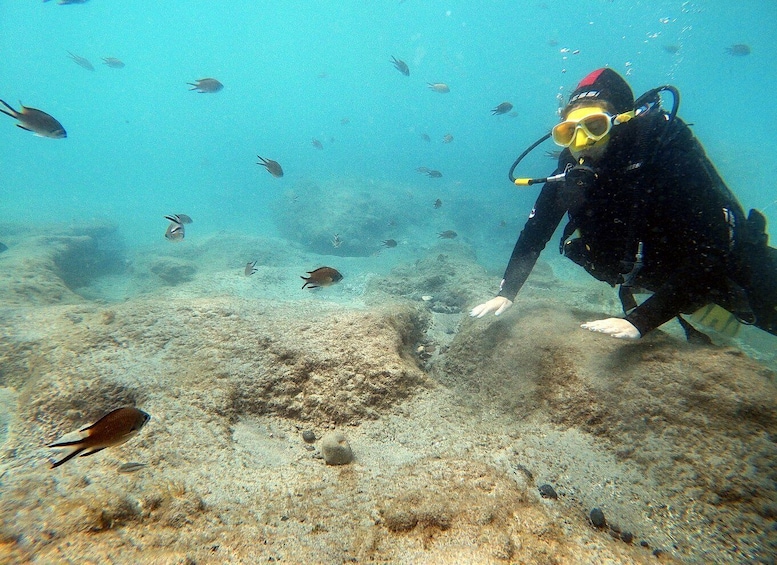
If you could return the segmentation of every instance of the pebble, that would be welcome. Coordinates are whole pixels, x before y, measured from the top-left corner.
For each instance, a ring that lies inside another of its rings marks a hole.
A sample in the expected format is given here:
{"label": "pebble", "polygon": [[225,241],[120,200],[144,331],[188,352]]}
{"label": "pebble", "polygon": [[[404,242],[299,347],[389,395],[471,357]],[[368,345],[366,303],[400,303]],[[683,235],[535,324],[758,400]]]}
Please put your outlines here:
{"label": "pebble", "polygon": [[310,430],[305,430],[302,434],[302,439],[307,443],[312,443],[316,441],[316,436],[314,432]]}
{"label": "pebble", "polygon": [[604,528],[606,525],[606,521],[602,510],[598,508],[593,508],[590,513],[590,519],[592,524],[597,528]]}
{"label": "pebble", "polygon": [[544,498],[557,499],[558,495],[554,489],[550,484],[544,484],[538,487],[540,495]]}
{"label": "pebble", "polygon": [[628,544],[631,544],[633,540],[633,535],[630,531],[625,531],[621,533],[620,537],[622,541]]}
{"label": "pebble", "polygon": [[329,432],[322,437],[321,444],[321,451],[325,462],[329,465],[342,465],[350,463],[354,457],[350,446],[344,435],[338,432]]}

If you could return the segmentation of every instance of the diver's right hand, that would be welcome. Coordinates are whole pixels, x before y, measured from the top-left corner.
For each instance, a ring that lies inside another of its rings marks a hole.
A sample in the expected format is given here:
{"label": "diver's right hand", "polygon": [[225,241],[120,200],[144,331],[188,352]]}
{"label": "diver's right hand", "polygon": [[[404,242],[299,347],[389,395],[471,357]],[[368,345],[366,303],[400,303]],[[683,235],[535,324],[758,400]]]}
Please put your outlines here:
{"label": "diver's right hand", "polygon": [[498,296],[490,300],[473,308],[470,313],[471,317],[481,318],[489,313],[494,312],[495,316],[498,316],[512,306],[513,302],[505,297]]}

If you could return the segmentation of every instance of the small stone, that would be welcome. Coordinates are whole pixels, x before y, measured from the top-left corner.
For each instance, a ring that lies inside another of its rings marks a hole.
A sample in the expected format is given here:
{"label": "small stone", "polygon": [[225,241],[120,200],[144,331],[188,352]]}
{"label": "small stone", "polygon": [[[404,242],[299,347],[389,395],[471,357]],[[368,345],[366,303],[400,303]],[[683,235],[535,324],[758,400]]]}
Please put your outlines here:
{"label": "small stone", "polygon": [[640,541],[640,546],[647,548],[649,547],[649,543],[647,541],[643,540]]}
{"label": "small stone", "polygon": [[344,435],[338,432],[330,432],[323,436],[321,442],[321,451],[326,464],[331,465],[342,465],[350,463],[354,457],[350,446]]}
{"label": "small stone", "polygon": [[544,484],[538,487],[540,495],[544,498],[557,499],[558,495],[552,486],[548,484]]}
{"label": "small stone", "polygon": [[606,525],[606,521],[602,510],[598,508],[593,508],[590,513],[590,519],[592,524],[597,528],[604,528]]}
{"label": "small stone", "polygon": [[316,441],[316,436],[314,432],[310,430],[307,430],[303,431],[302,436],[303,440],[307,443],[312,443]]}
{"label": "small stone", "polygon": [[630,531],[625,531],[621,533],[620,537],[622,541],[628,544],[631,544],[633,540],[633,535]]}

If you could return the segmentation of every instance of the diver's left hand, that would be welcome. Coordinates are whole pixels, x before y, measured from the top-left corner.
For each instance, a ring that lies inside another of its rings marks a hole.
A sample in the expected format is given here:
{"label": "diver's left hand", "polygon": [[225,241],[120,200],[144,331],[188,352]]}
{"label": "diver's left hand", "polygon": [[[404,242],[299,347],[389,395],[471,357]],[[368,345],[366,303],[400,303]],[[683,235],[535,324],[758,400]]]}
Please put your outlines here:
{"label": "diver's left hand", "polygon": [[621,339],[628,339],[635,340],[641,337],[640,331],[632,324],[626,320],[621,318],[609,318],[606,319],[583,323],[580,327],[590,331],[602,333]]}

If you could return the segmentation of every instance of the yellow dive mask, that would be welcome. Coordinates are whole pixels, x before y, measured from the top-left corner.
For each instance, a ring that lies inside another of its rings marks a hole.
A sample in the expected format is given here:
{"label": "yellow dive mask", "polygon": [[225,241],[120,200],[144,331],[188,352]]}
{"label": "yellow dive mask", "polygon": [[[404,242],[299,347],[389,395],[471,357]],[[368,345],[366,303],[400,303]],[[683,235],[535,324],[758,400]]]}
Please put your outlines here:
{"label": "yellow dive mask", "polygon": [[[562,147],[568,147],[573,144],[580,146],[586,145],[591,142],[598,142],[608,135],[616,118],[599,107],[585,107],[576,109],[569,113],[566,120],[556,125],[552,130],[552,137],[555,143]],[[584,135],[584,139],[578,139],[578,131]]]}

